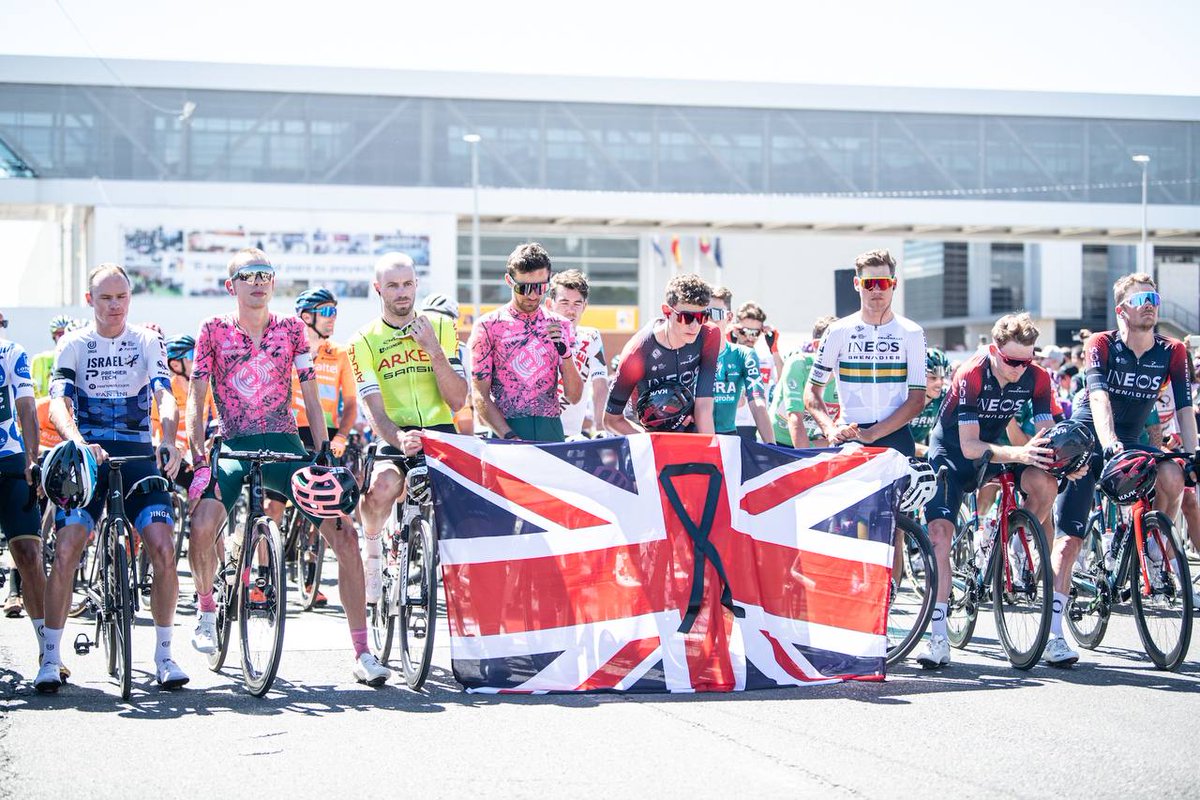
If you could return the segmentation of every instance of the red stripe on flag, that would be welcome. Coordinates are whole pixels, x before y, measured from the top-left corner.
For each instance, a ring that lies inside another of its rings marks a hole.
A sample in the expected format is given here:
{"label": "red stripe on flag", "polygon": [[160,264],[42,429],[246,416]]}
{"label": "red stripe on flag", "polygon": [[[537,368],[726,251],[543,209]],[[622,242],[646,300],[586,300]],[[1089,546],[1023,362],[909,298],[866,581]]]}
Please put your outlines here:
{"label": "red stripe on flag", "polygon": [[745,493],[740,505],[741,509],[755,515],[771,509],[820,484],[831,480],[868,462],[884,452],[885,448],[865,448],[852,452],[844,452],[831,459],[820,462],[775,479],[769,484]]}
{"label": "red stripe on flag", "polygon": [[651,637],[628,642],[607,662],[575,689],[582,691],[614,688],[636,667],[650,657],[659,646],[660,642],[659,637]]}
{"label": "red stripe on flag", "polygon": [[475,456],[460,450],[445,441],[433,438],[424,438],[426,455],[445,464],[464,477],[556,524],[572,530],[607,525],[607,521],[560,499],[494,465],[485,463]]}

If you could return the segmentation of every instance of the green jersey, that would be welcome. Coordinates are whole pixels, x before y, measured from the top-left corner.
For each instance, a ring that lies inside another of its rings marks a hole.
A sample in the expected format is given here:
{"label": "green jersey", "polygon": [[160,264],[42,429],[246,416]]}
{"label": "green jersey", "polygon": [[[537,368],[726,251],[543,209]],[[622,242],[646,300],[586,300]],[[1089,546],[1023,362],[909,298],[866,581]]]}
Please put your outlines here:
{"label": "green jersey", "polygon": [[[787,422],[789,412],[804,412],[804,390],[815,359],[816,354],[797,350],[788,355],[784,363],[780,380],[776,385],[770,407],[777,444],[793,446]],[[836,379],[831,377],[824,387],[822,397],[831,416],[836,417],[838,410],[838,400]],[[820,438],[823,434],[817,427],[815,421],[805,412],[805,428],[810,439]]]}
{"label": "green jersey", "polygon": [[736,414],[739,401],[743,393],[748,397],[763,397],[764,393],[757,356],[751,349],[745,346],[724,341],[717,361],[714,386],[714,428],[717,433],[734,433],[736,429]]}
{"label": "green jersey", "polygon": [[932,400],[928,400],[921,412],[908,424],[916,444],[928,445],[930,433],[936,424],[947,393],[944,389],[941,394]]}

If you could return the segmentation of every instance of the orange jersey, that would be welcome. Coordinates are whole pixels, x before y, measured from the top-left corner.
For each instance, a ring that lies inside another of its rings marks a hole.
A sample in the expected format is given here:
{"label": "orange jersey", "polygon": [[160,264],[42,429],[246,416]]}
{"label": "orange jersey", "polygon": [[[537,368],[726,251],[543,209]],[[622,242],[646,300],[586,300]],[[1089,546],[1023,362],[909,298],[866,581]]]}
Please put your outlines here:
{"label": "orange jersey", "polygon": [[42,448],[52,448],[63,441],[50,420],[49,413],[50,399],[47,395],[37,399],[36,406],[39,429],[39,443]]}
{"label": "orange jersey", "polygon": [[[337,428],[340,417],[341,400],[355,397],[356,387],[347,352],[344,348],[328,340],[323,340],[313,354],[314,367],[317,381],[320,404],[325,417],[326,428]],[[298,378],[293,372],[293,396],[292,407],[299,428],[309,425]]]}
{"label": "orange jersey", "polygon": [[[178,420],[176,439],[176,447],[185,451],[188,446],[188,437],[186,421],[186,407],[190,382],[178,375],[173,375],[171,381],[171,389],[177,406]],[[162,431],[157,400],[152,407],[151,422],[152,437],[156,441],[161,441]],[[206,424],[210,421],[216,419],[217,414],[211,391],[206,398],[205,416]]]}

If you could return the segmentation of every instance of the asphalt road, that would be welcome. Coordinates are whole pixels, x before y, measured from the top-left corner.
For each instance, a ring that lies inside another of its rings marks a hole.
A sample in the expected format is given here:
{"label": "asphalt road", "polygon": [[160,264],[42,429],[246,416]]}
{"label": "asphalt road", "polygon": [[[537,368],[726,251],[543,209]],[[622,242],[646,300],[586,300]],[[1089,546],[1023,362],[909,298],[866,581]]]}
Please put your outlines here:
{"label": "asphalt road", "polygon": [[[686,695],[497,697],[464,693],[453,680],[444,625],[430,682],[421,694],[393,684],[375,690],[354,683],[347,628],[330,584],[330,609],[290,615],[280,678],[267,698],[256,699],[242,692],[235,668],[214,674],[187,642],[193,612],[181,608],[174,654],[193,679],[187,690],[167,693],[152,687],[152,628],[147,618],[135,633],[135,689],[131,702],[123,703],[103,669],[103,653],[69,657],[72,682],[57,695],[39,696],[31,687],[37,653],[28,620],[0,619],[0,798],[192,798],[235,789],[251,797],[571,797],[741,795],[771,797],[1197,797],[1200,793],[1192,746],[1200,720],[1200,645],[1179,674],[1157,672],[1143,654],[1130,616],[1116,617],[1103,647],[1066,672],[1041,666],[1022,674],[1009,668],[985,616],[968,651],[953,651],[953,667],[933,674],[908,665],[893,671],[887,681],[724,695]],[[85,627],[73,622],[64,641]]]}

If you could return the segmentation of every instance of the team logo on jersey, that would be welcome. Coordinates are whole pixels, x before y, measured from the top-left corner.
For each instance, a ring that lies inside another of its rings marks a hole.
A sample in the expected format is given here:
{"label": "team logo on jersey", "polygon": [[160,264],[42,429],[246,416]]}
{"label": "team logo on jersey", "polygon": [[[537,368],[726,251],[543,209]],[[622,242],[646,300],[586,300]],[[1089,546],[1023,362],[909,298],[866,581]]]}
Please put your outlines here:
{"label": "team logo on jersey", "polygon": [[230,383],[237,393],[244,398],[249,399],[258,397],[267,385],[271,376],[270,363],[264,353],[242,363],[232,372]]}
{"label": "team logo on jersey", "polygon": [[661,355],[661,350],[657,348],[654,348],[651,353],[651,357],[655,359],[659,358]]}
{"label": "team logo on jersey", "polygon": [[97,348],[97,342],[94,340],[87,340],[87,349],[90,351],[95,351]]}

